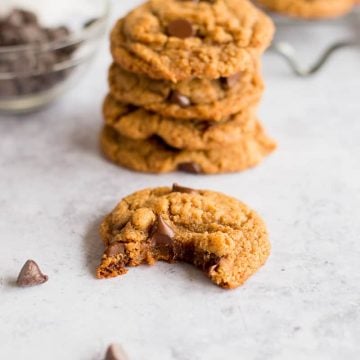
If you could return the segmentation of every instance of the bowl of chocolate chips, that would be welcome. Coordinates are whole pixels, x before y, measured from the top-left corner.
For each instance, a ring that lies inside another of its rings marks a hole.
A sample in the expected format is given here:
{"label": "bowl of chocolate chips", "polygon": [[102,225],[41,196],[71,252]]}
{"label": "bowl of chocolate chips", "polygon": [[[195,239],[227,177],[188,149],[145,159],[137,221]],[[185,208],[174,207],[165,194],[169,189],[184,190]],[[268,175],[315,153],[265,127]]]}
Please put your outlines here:
{"label": "bowl of chocolate chips", "polygon": [[109,0],[21,0],[1,0],[0,7],[0,112],[17,113],[24,113],[36,110],[55,100],[74,85],[85,71],[93,58],[106,30],[106,22],[109,11]]}

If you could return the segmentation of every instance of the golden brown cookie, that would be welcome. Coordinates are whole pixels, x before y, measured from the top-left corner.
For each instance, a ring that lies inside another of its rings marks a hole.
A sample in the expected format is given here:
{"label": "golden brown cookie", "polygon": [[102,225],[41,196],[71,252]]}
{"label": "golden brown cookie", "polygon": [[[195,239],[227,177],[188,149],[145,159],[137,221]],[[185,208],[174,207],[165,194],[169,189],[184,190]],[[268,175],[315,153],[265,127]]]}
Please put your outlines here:
{"label": "golden brown cookie", "polygon": [[109,77],[110,91],[113,97],[122,102],[132,104],[160,114],[164,116],[185,119],[194,119],[219,121],[248,107],[250,103],[258,102],[263,92],[264,85],[257,66],[228,78],[210,79],[194,79],[177,83],[169,81],[152,79],[146,76],[128,72],[114,63],[110,68]]}
{"label": "golden brown cookie", "polygon": [[268,9],[282,13],[292,16],[304,18],[328,18],[340,16],[345,14],[350,11],[354,5],[354,0],[256,0],[261,4],[267,7]]}
{"label": "golden brown cookie", "polygon": [[235,199],[220,193],[206,190],[197,190],[183,187],[175,184],[172,188],[165,187],[141,190],[123,199],[101,224],[100,233],[106,249],[96,273],[98,278],[109,278],[125,274],[128,266],[137,266],[141,264],[153,264],[159,260],[170,262],[181,261],[193,264],[204,271],[214,283],[224,288],[234,288],[241,285],[265,263],[270,253],[270,245],[266,228],[261,218],[244,204]]}
{"label": "golden brown cookie", "polygon": [[141,108],[137,108],[118,102],[108,95],[104,103],[103,111],[106,124],[115,129],[122,135],[129,138],[137,140],[145,140],[155,136],[160,137],[164,142],[173,147],[180,149],[194,150],[217,149],[237,144],[245,137],[253,133],[257,125],[257,121],[254,114],[255,110],[254,108],[247,109],[226,119],[222,122],[196,121],[185,121],[172,118],[164,117],[158,114],[149,112]]}
{"label": "golden brown cookie", "polygon": [[146,75],[153,78],[169,80],[175,82],[192,78],[204,78],[215,79],[221,77],[228,77],[245,70],[252,64],[252,55],[261,53],[270,44],[274,31],[274,26],[270,19],[247,0],[186,1],[176,0],[150,0],[130,13],[124,18],[118,21],[111,34],[111,46],[113,57],[118,64],[128,71]]}
{"label": "golden brown cookie", "polygon": [[275,142],[266,135],[259,121],[254,130],[246,135],[236,144],[218,149],[206,150],[180,150],[169,146],[158,137],[154,137],[147,140],[135,140],[122,136],[115,130],[109,126],[105,126],[101,135],[101,146],[104,153],[108,158],[119,165],[141,172],[162,173],[169,172],[177,170],[194,173],[214,174],[241,171],[247,169],[256,165],[260,162],[276,148]]}

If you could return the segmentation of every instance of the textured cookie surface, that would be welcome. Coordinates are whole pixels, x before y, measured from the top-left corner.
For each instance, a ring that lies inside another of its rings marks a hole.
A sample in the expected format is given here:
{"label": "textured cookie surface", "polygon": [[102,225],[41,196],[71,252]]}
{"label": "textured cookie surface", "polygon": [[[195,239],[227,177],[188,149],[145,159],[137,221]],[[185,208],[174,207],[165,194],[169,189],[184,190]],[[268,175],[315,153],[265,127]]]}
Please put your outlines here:
{"label": "textured cookie surface", "polygon": [[235,199],[220,193],[203,190],[195,190],[175,185],[171,188],[165,187],[139,191],[123,199],[111,213],[106,217],[101,226],[100,233],[106,248],[102,261],[97,270],[97,277],[102,278],[114,277],[126,273],[128,266],[136,266],[142,264],[154,264],[158,259],[170,262],[181,261],[192,263],[204,271],[215,284],[225,288],[234,288],[241,285],[264,264],[270,253],[270,245],[265,225],[259,216],[244,204]]}
{"label": "textured cookie surface", "polygon": [[201,78],[213,78],[226,77],[248,68],[252,62],[252,54],[259,54],[270,44],[274,31],[274,26],[270,19],[247,0],[184,1],[178,0],[150,0],[117,22],[111,34],[111,47],[114,60],[124,68],[132,72],[146,74],[152,78],[169,80],[176,82],[194,77]]}
{"label": "textured cookie surface", "polygon": [[354,0],[257,0],[260,4],[264,5],[270,9],[276,11],[281,12],[288,15],[305,18],[319,18],[334,17],[343,15],[351,10],[354,4]]}
{"label": "textured cookie surface", "polygon": [[207,79],[194,79],[177,83],[172,83],[171,81],[155,80],[143,75],[128,72],[115,64],[110,67],[109,77],[110,91],[113,97],[120,101],[142,107],[146,109],[160,114],[164,116],[185,119],[195,119],[220,121],[227,117],[240,111],[252,103],[259,101],[262,94],[264,86],[259,72],[260,70],[258,65],[245,71],[228,78],[223,78],[211,80]]}
{"label": "textured cookie surface", "polygon": [[140,108],[133,108],[125,104],[119,103],[110,96],[107,97],[104,104],[104,116],[106,124],[113,128],[126,137],[137,140],[144,140],[155,136],[159,137],[170,146],[180,149],[196,150],[213,149],[219,149],[229,145],[235,145],[243,140],[243,138],[253,134],[257,125],[257,121],[254,114],[255,109],[248,109],[230,117],[222,122],[196,121],[184,121],[162,116],[158,114],[149,112]]}
{"label": "textured cookie surface", "polygon": [[271,153],[276,147],[275,142],[266,135],[258,121],[253,131],[244,136],[237,144],[224,148],[209,150],[180,150],[169,146],[160,139],[156,137],[145,140],[135,140],[122,136],[115,130],[109,126],[105,126],[101,135],[101,146],[104,153],[108,158],[119,165],[138,171],[146,172],[159,173],[169,172],[178,170],[195,173],[199,173],[212,174],[241,171],[254,166],[261,162],[265,156]]}

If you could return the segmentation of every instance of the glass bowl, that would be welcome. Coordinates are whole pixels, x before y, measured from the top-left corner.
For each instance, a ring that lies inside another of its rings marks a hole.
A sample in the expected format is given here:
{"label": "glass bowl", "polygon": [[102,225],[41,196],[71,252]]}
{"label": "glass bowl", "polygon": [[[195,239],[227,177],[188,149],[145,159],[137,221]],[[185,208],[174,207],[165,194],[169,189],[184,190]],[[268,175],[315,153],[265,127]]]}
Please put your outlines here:
{"label": "glass bowl", "polygon": [[[106,31],[106,25],[109,12],[109,0],[30,0],[1,0],[0,9],[0,14],[9,14],[15,9],[23,9],[35,13],[41,26],[49,31],[43,40],[24,45],[0,46],[0,112],[13,113],[24,113],[33,111],[51,102],[61,95],[75,83],[84,72],[96,53],[98,46]],[[23,32],[25,36],[32,36],[31,29]],[[0,27],[0,36],[6,33]]]}

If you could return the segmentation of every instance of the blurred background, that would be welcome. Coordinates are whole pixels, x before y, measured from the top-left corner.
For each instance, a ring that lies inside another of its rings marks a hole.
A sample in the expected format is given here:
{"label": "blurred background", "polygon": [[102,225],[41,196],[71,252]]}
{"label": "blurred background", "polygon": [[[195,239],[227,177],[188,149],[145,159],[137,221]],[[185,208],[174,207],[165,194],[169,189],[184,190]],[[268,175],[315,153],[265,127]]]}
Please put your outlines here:
{"label": "blurred background", "polygon": [[[58,37],[52,47],[41,51],[35,46],[18,49],[0,48],[0,160],[0,359],[59,359],[100,360],[109,342],[120,342],[133,359],[165,360],[310,359],[359,360],[360,308],[360,223],[360,115],[359,18],[356,12],[340,19],[319,21],[297,21],[277,16],[278,32],[274,44],[287,42],[300,69],[309,69],[329,46],[340,41],[352,43],[332,55],[321,69],[312,76],[299,77],[275,48],[264,55],[264,75],[267,89],[258,114],[279,144],[279,150],[257,169],[238,174],[205,177],[174,173],[161,176],[135,173],[112,165],[102,158],[97,142],[102,122],[101,107],[107,88],[107,72],[110,61],[108,34],[113,22],[142,1],[68,0],[55,1],[42,0],[0,1],[0,14],[15,3],[37,12],[42,29],[26,32],[35,36]],[[100,221],[124,195],[148,186],[168,185],[174,182],[195,188],[207,188],[225,192],[248,203],[260,213],[268,225],[273,248],[268,264],[245,286],[228,293],[211,285],[201,273],[187,265],[159,264],[154,268],[139,267],[120,279],[99,282],[93,277],[103,249],[97,230]],[[41,287],[23,291],[11,285],[22,264],[28,258],[36,258],[51,280]]]}

